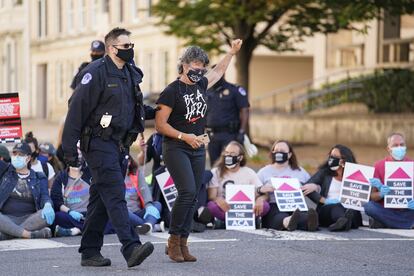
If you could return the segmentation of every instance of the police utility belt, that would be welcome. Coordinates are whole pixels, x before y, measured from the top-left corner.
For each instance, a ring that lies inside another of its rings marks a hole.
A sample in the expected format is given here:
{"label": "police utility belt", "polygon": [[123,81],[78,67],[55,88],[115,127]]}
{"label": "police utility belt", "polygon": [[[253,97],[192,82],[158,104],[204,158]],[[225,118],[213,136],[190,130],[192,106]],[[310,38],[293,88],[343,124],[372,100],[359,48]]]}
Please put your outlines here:
{"label": "police utility belt", "polygon": [[238,133],[240,125],[241,124],[237,121],[235,122],[231,122],[226,126],[208,127],[206,127],[206,131],[212,133],[221,133],[225,132],[230,133]]}
{"label": "police utility belt", "polygon": [[80,149],[85,152],[88,152],[89,148],[89,145],[91,138],[98,137],[105,141],[113,140],[119,143],[121,149],[129,148],[136,139],[138,135],[138,133],[134,131],[120,131],[110,125],[112,117],[111,115],[103,115],[98,125],[93,127],[87,126],[83,129],[80,141]]}

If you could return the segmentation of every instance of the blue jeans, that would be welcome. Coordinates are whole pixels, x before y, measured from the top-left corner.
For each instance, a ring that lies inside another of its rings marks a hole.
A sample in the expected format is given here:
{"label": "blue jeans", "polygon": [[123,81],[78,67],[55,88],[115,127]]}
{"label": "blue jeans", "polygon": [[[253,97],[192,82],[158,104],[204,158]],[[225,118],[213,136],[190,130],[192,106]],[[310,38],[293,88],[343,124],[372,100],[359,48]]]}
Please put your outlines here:
{"label": "blue jeans", "polygon": [[393,209],[385,208],[380,204],[376,202],[371,201],[364,205],[364,207],[366,214],[384,225],[388,228],[403,229],[410,229],[414,227],[414,210],[406,209]]}
{"label": "blue jeans", "polygon": [[[145,213],[145,209],[141,209],[140,211],[134,212],[128,211],[130,223],[133,227],[144,224],[145,223],[150,223],[153,227],[158,221],[159,220],[149,214],[145,220],[144,217]],[[157,201],[155,201],[151,203],[160,213],[161,211],[161,203]]]}

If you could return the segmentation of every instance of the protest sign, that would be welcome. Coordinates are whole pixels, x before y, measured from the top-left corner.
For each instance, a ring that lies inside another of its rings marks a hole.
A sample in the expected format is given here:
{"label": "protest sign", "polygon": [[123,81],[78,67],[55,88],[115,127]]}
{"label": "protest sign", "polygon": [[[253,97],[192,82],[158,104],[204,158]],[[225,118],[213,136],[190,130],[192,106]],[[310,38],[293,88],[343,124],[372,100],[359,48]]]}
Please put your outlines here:
{"label": "protest sign", "polygon": [[298,179],[294,178],[271,178],[271,182],[275,190],[274,192],[276,200],[276,204],[281,212],[292,212],[298,209],[301,211],[307,211],[308,209],[305,199],[301,190],[301,185]]}
{"label": "protest sign", "polygon": [[370,200],[371,186],[368,179],[373,178],[374,172],[374,168],[372,167],[357,164],[346,162],[345,165],[340,196],[340,200],[343,206],[346,208],[362,211],[364,210],[363,205],[367,203]]}
{"label": "protest sign", "polygon": [[171,212],[174,203],[177,197],[178,193],[173,180],[169,173],[167,169],[165,169],[165,171],[155,176],[158,184],[166,202],[169,209]]}
{"label": "protest sign", "polygon": [[410,161],[408,162],[385,162],[385,173],[384,184],[390,187],[391,191],[384,198],[384,208],[406,208],[409,201],[413,199],[413,166],[414,162]]}
{"label": "protest sign", "polygon": [[252,185],[226,185],[226,200],[230,207],[230,210],[226,214],[226,229],[231,229],[235,230],[240,229],[255,229],[255,216],[254,212],[255,196],[255,187]]}

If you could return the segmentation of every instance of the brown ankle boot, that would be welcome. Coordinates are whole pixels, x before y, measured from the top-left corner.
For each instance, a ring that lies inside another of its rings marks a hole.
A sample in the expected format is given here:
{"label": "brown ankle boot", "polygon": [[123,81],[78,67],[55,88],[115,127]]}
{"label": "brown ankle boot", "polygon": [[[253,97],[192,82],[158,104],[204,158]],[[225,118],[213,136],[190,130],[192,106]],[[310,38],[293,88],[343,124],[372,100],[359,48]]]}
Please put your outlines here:
{"label": "brown ankle boot", "polygon": [[189,262],[193,262],[197,261],[197,258],[193,256],[189,253],[189,249],[187,243],[187,238],[182,238],[181,236],[180,244],[182,255],[184,259],[184,261]]}
{"label": "brown ankle boot", "polygon": [[168,238],[168,243],[166,247],[165,252],[169,257],[172,260],[176,262],[184,262],[184,258],[182,253],[180,245],[180,241],[181,237],[177,235],[170,235],[169,240]]}

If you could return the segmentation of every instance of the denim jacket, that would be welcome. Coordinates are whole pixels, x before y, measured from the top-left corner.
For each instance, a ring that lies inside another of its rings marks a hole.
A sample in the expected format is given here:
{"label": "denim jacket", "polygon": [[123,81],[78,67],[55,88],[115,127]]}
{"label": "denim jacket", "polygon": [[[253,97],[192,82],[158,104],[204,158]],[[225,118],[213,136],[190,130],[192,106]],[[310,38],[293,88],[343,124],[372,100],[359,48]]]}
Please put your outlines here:
{"label": "denim jacket", "polygon": [[[40,210],[44,207],[45,203],[49,202],[53,206],[52,202],[49,196],[48,187],[48,181],[45,175],[41,173],[31,170],[28,179],[28,186],[30,187],[35,203],[36,210]],[[13,190],[16,186],[18,181],[18,177],[17,173],[15,169],[12,165],[0,160],[0,210],[2,209],[5,202],[6,202]]]}

